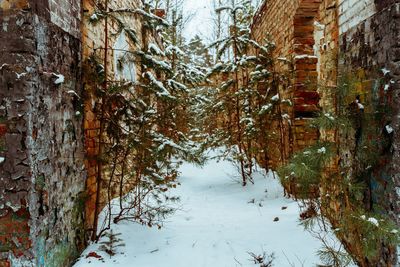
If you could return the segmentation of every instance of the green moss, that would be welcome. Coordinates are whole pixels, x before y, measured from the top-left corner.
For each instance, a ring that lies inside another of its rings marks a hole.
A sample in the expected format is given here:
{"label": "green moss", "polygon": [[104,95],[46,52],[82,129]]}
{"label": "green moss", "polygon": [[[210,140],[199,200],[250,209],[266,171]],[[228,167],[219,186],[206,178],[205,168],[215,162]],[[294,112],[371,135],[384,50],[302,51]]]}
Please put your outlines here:
{"label": "green moss", "polygon": [[37,176],[35,181],[35,185],[37,190],[42,190],[44,189],[46,185],[45,181],[45,177],[42,173],[42,175]]}
{"label": "green moss", "polygon": [[46,244],[46,241],[49,237],[47,230],[42,231],[42,235],[36,239],[35,247],[37,258],[37,267],[52,267],[71,266],[72,264],[79,255],[84,246],[85,237],[83,212],[85,207],[85,202],[87,198],[87,193],[79,193],[75,200],[72,211],[72,217],[70,220],[70,227],[75,233],[74,240],[68,240],[66,237],[64,240],[60,240],[55,246],[49,248]]}
{"label": "green moss", "polygon": [[50,267],[69,266],[72,261],[77,257],[78,253],[76,249],[72,247],[69,243],[65,242],[59,245],[58,245],[47,254],[45,267]]}
{"label": "green moss", "polygon": [[24,212],[24,213],[19,214],[14,212],[12,214],[12,221],[19,222],[27,222],[29,219],[29,214]]}
{"label": "green moss", "polygon": [[53,267],[70,266],[73,261],[79,256],[79,250],[75,246],[73,242],[70,242],[66,239],[62,241],[58,244],[52,247],[46,247],[46,239],[44,236],[40,236],[35,243],[35,247],[37,258],[37,267]]}
{"label": "green moss", "polygon": [[0,241],[0,252],[10,252],[8,251],[12,250],[12,248],[8,242],[4,242]]}

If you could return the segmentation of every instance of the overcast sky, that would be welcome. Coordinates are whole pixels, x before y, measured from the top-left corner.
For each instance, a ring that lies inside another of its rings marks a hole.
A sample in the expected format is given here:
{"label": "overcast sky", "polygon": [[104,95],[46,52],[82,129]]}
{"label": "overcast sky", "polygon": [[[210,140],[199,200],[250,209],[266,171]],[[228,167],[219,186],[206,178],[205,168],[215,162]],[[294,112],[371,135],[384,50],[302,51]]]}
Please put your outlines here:
{"label": "overcast sky", "polygon": [[189,40],[195,35],[197,34],[201,37],[206,40],[211,38],[213,30],[211,13],[212,11],[212,0],[186,0],[184,8],[186,14],[192,14],[194,15],[192,19],[187,26],[184,32],[184,36]]}

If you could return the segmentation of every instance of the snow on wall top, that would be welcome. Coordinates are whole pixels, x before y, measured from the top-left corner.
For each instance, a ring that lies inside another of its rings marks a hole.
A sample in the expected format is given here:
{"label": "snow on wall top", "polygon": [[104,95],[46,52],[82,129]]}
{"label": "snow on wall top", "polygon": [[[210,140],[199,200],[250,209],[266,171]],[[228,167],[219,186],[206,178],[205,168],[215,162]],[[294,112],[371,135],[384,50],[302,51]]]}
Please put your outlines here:
{"label": "snow on wall top", "polygon": [[346,32],[350,29],[357,25],[362,21],[374,15],[377,11],[374,0],[339,0],[339,34],[342,34]]}

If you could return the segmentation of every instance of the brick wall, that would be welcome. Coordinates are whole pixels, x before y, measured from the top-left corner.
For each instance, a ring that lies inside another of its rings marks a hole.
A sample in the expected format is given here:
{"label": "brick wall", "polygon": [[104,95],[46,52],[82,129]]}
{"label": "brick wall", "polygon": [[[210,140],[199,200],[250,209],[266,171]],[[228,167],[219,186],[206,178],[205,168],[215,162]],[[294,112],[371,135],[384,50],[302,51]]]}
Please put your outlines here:
{"label": "brick wall", "polygon": [[[400,76],[400,69],[398,63],[400,57],[396,54],[399,50],[400,16],[400,1],[361,1],[363,5],[355,4],[349,6],[349,10],[339,9],[339,17],[341,17],[340,34],[340,52],[339,69],[343,72],[355,71],[355,75],[358,80],[354,94],[360,95],[365,107],[365,113],[380,115],[379,120],[371,121],[370,125],[365,125],[360,128],[367,135],[369,129],[377,128],[379,135],[372,137],[379,142],[384,142],[388,145],[379,152],[379,161],[371,168],[370,174],[363,176],[363,181],[368,184],[370,208],[386,211],[399,225],[400,197],[397,193],[400,184],[399,175],[399,154],[398,150],[399,138],[397,131],[400,127],[398,101]],[[354,134],[340,139],[341,145],[340,149],[341,165],[355,172],[363,165],[352,156],[358,150],[355,139]],[[396,260],[392,248],[385,247],[381,249],[379,258],[372,265],[377,266],[392,266]],[[386,124],[396,130],[392,135],[385,132]],[[385,107],[386,112],[378,108],[382,103]],[[360,259],[361,264],[369,264]]]}
{"label": "brick wall", "polygon": [[[324,197],[327,191],[330,196],[340,195],[340,186],[335,186],[336,182],[329,179],[331,173],[337,173],[339,164],[351,173],[352,168],[359,168],[351,158],[354,153],[356,143],[352,135],[342,136],[334,131],[306,132],[306,120],[299,115],[307,113],[309,107],[320,109],[324,112],[336,112],[334,104],[339,72],[344,72],[348,69],[356,70],[361,81],[356,86],[366,106],[366,112],[374,113],[373,102],[381,101],[391,108],[391,112],[385,115],[380,122],[383,133],[385,125],[389,125],[396,130],[392,137],[382,137],[391,139],[390,153],[381,156],[379,165],[372,173],[372,181],[373,185],[372,196],[395,220],[399,221],[399,204],[400,180],[399,171],[400,157],[397,149],[399,145],[397,129],[400,127],[398,103],[399,78],[400,72],[398,63],[400,59],[399,47],[400,1],[392,0],[383,1],[375,0],[327,0],[321,1],[303,0],[301,1],[266,1],[256,17],[253,27],[254,36],[260,41],[265,32],[269,33],[277,48],[274,55],[277,61],[277,68],[280,72],[293,75],[292,84],[281,94],[293,101],[295,105],[291,113],[292,126],[286,124],[284,130],[286,137],[293,133],[293,137],[285,140],[284,150],[293,145],[294,149],[285,154],[288,156],[318,139],[332,141],[341,144],[338,157],[334,158],[326,172],[324,186],[320,189]],[[360,246],[351,234],[340,237],[349,251],[355,256],[361,266],[387,266],[393,261],[391,248],[382,248],[380,256],[374,263],[367,263],[360,250]],[[339,198],[323,199],[330,206],[324,211],[334,226],[340,220],[341,216],[348,208]],[[354,100],[356,95],[352,95],[349,103]],[[380,86],[376,87],[377,81],[381,81]],[[291,63],[285,65],[282,59]]]}
{"label": "brick wall", "polygon": [[370,17],[376,13],[376,8],[374,4],[374,0],[339,0],[339,27],[340,35],[352,28],[356,26],[361,22]]}
{"label": "brick wall", "polygon": [[[400,197],[398,193],[400,188],[399,166],[400,160],[400,155],[398,150],[400,137],[398,131],[400,126],[398,105],[399,101],[398,97],[400,88],[400,68],[398,63],[400,60],[399,35],[400,37],[400,1],[374,1],[377,3],[370,3],[371,9],[377,10],[376,12],[353,27],[343,32],[340,39],[341,51],[344,55],[340,65],[344,69],[349,66],[354,69],[362,70],[364,83],[360,88],[360,93],[365,103],[366,108],[373,112],[372,107],[377,101],[381,101],[387,105],[390,109],[390,113],[384,115],[381,121],[382,130],[388,124],[396,130],[391,138],[392,145],[390,155],[382,155],[382,161],[376,170],[372,175],[372,179],[375,189],[373,193],[375,201],[382,205],[400,226],[400,220],[399,216],[400,208]],[[376,81],[381,81],[377,88]],[[386,199],[390,199],[389,203]]]}
{"label": "brick wall", "polygon": [[49,0],[48,4],[49,6],[49,10],[51,22],[78,39],[80,39],[81,33],[80,29],[81,11],[81,7],[79,1],[63,0]]}
{"label": "brick wall", "polygon": [[[335,85],[334,78],[335,72],[328,71],[328,66],[332,65],[332,60],[328,56],[337,46],[336,15],[335,8],[330,7],[335,4],[334,0],[293,0],[288,1],[266,1],[255,16],[252,30],[254,38],[260,42],[267,36],[277,45],[273,55],[278,72],[291,79],[290,85],[280,89],[282,99],[290,99],[294,105],[293,107],[283,107],[284,112],[290,116],[291,122],[285,122],[283,127],[284,144],[283,153],[287,159],[296,151],[300,150],[313,143],[318,139],[320,133],[307,127],[308,121],[320,111],[320,99],[323,92],[319,92],[317,84],[323,79],[331,86]],[[272,166],[280,165],[277,151],[283,149],[278,147],[270,147],[271,152]]]}
{"label": "brick wall", "polygon": [[[9,264],[13,266],[68,266],[79,253],[85,243],[82,229],[83,219],[83,199],[85,175],[84,165],[82,121],[80,113],[82,92],[80,84],[80,40],[75,37],[79,29],[76,25],[65,25],[69,32],[52,23],[48,1],[0,0],[0,8],[0,160],[0,252],[0,267]],[[80,10],[80,1],[69,1],[65,9],[72,10]],[[62,75],[65,81],[56,85],[56,75]]]}

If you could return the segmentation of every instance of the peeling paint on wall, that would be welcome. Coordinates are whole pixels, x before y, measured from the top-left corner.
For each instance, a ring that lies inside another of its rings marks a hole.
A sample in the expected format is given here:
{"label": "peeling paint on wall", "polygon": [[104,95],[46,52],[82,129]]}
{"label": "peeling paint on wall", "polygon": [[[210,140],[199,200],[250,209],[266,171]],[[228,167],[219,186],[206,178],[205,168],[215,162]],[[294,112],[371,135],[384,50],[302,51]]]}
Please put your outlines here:
{"label": "peeling paint on wall", "polygon": [[[47,1],[31,2],[32,9],[28,12],[18,10],[16,5],[12,6],[15,10],[8,10],[6,15],[0,17],[0,60],[1,64],[0,72],[0,157],[4,159],[0,164],[0,251],[0,266],[5,262],[11,262],[11,266],[69,266],[85,245],[84,226],[84,208],[80,199],[85,189],[86,172],[84,166],[84,152],[82,118],[76,115],[77,110],[81,110],[82,89],[81,84],[81,49],[80,40],[74,36],[80,31],[79,24],[72,24],[65,28],[61,28],[50,21],[46,11]],[[80,1],[68,1],[69,5],[80,11]],[[60,76],[54,74],[63,75],[64,83],[55,83]]]}

